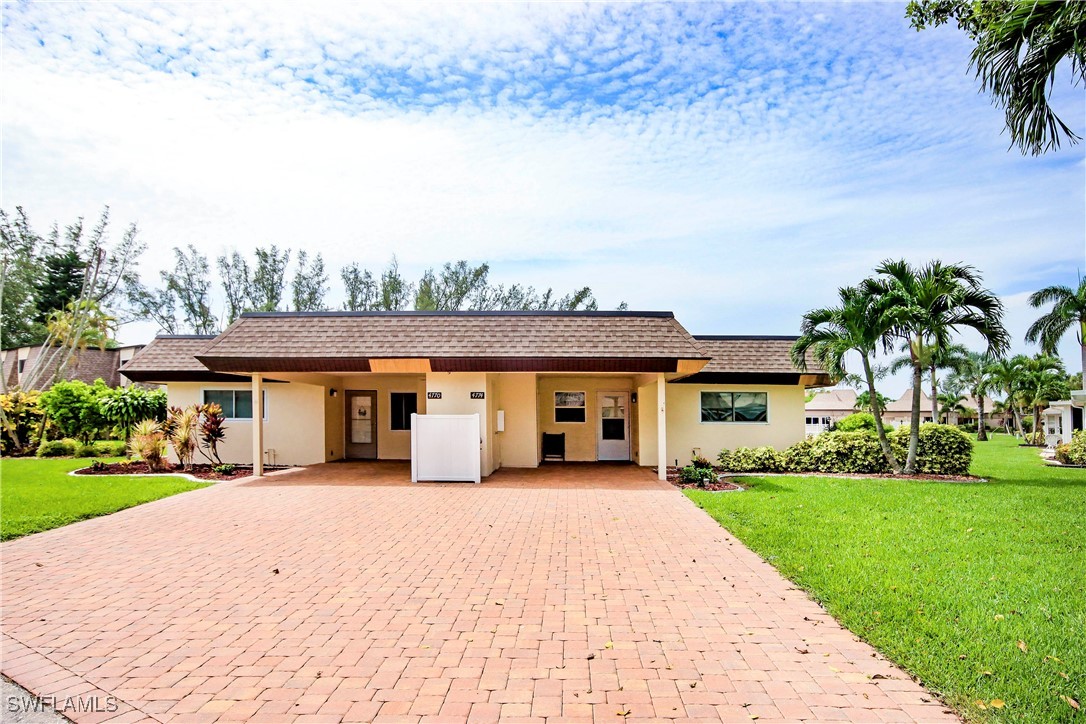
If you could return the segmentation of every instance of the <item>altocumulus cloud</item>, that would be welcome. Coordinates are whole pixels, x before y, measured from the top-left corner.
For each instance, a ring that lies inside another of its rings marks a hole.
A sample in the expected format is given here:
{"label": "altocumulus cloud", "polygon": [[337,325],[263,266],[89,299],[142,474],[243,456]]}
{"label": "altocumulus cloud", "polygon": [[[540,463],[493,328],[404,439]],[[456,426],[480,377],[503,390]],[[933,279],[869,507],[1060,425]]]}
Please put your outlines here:
{"label": "altocumulus cloud", "polygon": [[[137,219],[156,249],[192,242],[209,254],[273,242],[323,252],[333,268],[351,261],[378,267],[395,252],[410,272],[453,257],[492,261],[498,279],[548,285],[591,284],[603,302],[674,310],[693,331],[792,333],[803,310],[830,302],[838,285],[853,282],[884,256],[939,257],[976,263],[1011,306],[1017,337],[1030,316],[1020,309],[1024,293],[1042,284],[1073,281],[1084,255],[1083,154],[1081,145],[1035,160],[1008,151],[1001,118],[967,73],[968,42],[950,28],[915,34],[898,4],[740,3],[712,4],[175,4],[18,4],[4,7],[4,204],[24,204],[41,225],[113,206],[117,220]],[[1084,127],[1081,92],[1061,84],[1056,101],[1074,127]],[[148,273],[169,261],[166,253],[144,260]]]}

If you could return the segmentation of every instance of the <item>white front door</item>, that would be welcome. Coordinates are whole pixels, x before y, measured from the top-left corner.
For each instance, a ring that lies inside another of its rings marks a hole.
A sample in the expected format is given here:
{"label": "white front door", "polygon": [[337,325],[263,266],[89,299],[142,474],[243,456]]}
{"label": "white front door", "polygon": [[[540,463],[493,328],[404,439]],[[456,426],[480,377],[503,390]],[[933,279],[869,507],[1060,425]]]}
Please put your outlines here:
{"label": "white front door", "polygon": [[630,461],[630,453],[629,392],[598,392],[597,430],[598,434],[598,461]]}

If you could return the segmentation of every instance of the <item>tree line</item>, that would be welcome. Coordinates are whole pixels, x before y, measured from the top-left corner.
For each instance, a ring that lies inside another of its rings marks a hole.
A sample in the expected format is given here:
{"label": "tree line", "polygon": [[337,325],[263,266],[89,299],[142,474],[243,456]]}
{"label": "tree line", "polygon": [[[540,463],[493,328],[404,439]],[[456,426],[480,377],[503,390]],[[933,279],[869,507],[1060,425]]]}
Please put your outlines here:
{"label": "tree line", "polygon": [[[838,380],[861,381],[866,388],[864,400],[873,415],[880,446],[889,466],[896,473],[915,474],[921,414],[921,388],[925,375],[931,386],[932,420],[939,420],[938,370],[953,370],[951,388],[959,399],[963,389],[978,400],[978,437],[985,438],[983,397],[993,391],[1004,392],[1020,433],[1026,408],[1032,409],[1034,434],[1040,426],[1040,412],[1049,401],[1069,395],[1068,375],[1055,352],[1060,340],[1073,329],[1077,332],[1083,363],[1081,386],[1086,390],[1086,278],[1075,289],[1058,284],[1038,291],[1028,299],[1034,308],[1051,307],[1027,330],[1026,341],[1040,344],[1041,352],[1033,357],[1022,355],[1006,358],[1011,339],[1003,323],[1003,305],[997,296],[983,286],[981,275],[972,266],[934,261],[918,267],[901,260],[888,260],[875,267],[874,274],[854,286],[838,289],[838,305],[808,311],[801,320],[801,335],[791,350],[796,367],[804,371],[811,360],[817,362]],[[873,362],[877,354],[902,353],[888,368],[908,369],[911,375],[910,441],[904,463],[898,460],[891,447],[881,418],[886,399],[876,391],[876,380],[886,372]],[[953,342],[953,336],[963,329],[973,329],[987,345],[984,352],[971,351]],[[853,352],[860,357],[862,374],[849,373],[846,362]]]}
{"label": "tree line", "polygon": [[[271,245],[256,248],[251,256],[231,250],[212,260],[192,245],[172,248],[173,267],[162,271],[153,283],[140,277],[139,261],[147,249],[134,222],[125,228],[119,240],[111,240],[109,208],[105,208],[93,228],[87,228],[82,217],[62,229],[55,223],[46,235],[35,232],[24,209],[18,206],[12,215],[0,209],[0,293],[3,302],[0,338],[4,348],[61,341],[72,336],[84,345],[105,346],[117,324],[141,318],[151,319],[167,334],[215,334],[246,311],[319,311],[332,309],[330,277],[323,255]],[[372,271],[352,262],[338,271],[344,290],[343,310],[592,310],[599,307],[590,287],[584,286],[563,294],[519,284],[504,285],[490,281],[490,264],[461,260],[426,269],[416,281],[404,276],[394,255],[385,269]],[[216,310],[216,298],[224,300]]]}

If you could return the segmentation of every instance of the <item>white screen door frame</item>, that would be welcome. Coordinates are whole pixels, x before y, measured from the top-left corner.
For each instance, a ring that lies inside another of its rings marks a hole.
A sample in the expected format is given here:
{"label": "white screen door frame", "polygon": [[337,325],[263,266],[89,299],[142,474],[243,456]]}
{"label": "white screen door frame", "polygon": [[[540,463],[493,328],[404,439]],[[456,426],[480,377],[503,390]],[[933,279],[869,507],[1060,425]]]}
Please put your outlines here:
{"label": "white screen door frame", "polygon": [[597,438],[597,460],[602,461],[627,461],[631,460],[630,427],[630,393],[626,391],[599,391],[597,395],[596,416]]}

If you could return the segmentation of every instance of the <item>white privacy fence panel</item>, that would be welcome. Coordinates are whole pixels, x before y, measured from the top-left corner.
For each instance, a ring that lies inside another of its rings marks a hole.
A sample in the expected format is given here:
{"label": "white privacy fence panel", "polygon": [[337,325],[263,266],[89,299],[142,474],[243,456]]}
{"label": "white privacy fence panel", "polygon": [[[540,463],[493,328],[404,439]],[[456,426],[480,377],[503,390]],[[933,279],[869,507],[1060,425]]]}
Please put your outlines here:
{"label": "white privacy fence panel", "polygon": [[411,430],[412,462],[412,482],[427,481],[446,481],[481,482],[481,427],[479,414],[461,415],[425,415],[413,414]]}

